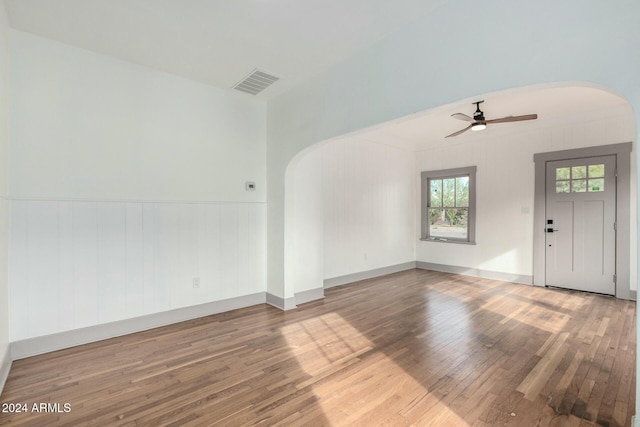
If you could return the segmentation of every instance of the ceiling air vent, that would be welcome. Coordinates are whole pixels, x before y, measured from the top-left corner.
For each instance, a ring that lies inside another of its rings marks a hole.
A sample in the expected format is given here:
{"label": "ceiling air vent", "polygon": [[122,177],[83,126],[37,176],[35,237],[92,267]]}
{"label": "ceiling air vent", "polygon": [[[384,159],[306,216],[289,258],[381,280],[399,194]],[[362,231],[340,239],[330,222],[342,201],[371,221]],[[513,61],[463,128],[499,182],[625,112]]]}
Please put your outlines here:
{"label": "ceiling air vent", "polygon": [[278,80],[280,79],[275,76],[269,74],[255,69],[249,75],[239,82],[233,87],[234,89],[245,92],[250,94],[255,95],[259,93]]}

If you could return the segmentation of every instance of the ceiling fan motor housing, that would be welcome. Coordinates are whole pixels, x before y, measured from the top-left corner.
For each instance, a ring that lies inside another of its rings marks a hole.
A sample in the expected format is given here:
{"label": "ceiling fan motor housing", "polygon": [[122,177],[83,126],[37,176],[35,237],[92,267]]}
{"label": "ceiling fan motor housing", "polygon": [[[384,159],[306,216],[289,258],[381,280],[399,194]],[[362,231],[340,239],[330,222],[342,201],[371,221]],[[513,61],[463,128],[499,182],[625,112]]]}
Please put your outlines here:
{"label": "ceiling fan motor housing", "polygon": [[485,101],[483,100],[481,101],[476,102],[473,104],[476,104],[476,110],[474,113],[474,117],[473,115],[474,120],[479,121],[484,121],[485,119],[483,112],[480,110],[479,105]]}

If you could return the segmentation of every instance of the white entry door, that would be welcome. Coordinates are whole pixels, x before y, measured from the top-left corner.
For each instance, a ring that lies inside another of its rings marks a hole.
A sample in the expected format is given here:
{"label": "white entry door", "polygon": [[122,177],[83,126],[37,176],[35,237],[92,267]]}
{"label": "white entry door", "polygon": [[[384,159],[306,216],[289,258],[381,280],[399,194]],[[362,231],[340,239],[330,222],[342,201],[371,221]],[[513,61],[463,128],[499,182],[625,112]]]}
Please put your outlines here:
{"label": "white entry door", "polygon": [[603,156],[550,162],[546,163],[546,285],[611,295],[615,295],[615,258],[616,178],[616,156]]}

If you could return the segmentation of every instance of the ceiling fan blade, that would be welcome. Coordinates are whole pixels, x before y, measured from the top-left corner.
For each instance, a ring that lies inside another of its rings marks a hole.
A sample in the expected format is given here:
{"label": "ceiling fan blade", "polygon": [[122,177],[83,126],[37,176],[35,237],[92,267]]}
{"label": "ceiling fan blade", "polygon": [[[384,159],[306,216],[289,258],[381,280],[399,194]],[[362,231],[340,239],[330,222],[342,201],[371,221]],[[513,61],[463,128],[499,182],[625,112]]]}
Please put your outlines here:
{"label": "ceiling fan blade", "polygon": [[461,113],[454,113],[456,114],[452,114],[451,117],[457,118],[457,119],[466,121],[470,122],[474,122],[475,121],[473,118]]}
{"label": "ceiling fan blade", "polygon": [[453,133],[445,137],[445,138],[452,137],[456,136],[463,133],[464,132],[468,130],[472,127],[472,124],[467,127],[459,131]]}
{"label": "ceiling fan blade", "polygon": [[485,123],[499,123],[514,122],[519,121],[532,120],[537,119],[537,114],[528,114],[530,115],[512,116],[502,118],[489,120],[485,120]]}

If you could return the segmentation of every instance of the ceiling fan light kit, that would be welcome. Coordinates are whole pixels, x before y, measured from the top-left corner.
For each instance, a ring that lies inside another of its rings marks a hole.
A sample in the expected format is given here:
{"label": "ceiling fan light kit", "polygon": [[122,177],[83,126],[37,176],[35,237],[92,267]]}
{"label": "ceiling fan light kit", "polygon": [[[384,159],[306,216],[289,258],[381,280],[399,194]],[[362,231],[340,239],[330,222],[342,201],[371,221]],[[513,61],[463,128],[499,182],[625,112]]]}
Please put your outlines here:
{"label": "ceiling fan light kit", "polygon": [[482,111],[480,110],[479,105],[484,102],[484,100],[472,103],[472,104],[476,105],[476,110],[473,115],[473,118],[463,113],[458,113],[452,114],[452,117],[472,123],[465,128],[446,136],[446,138],[453,137],[461,134],[470,129],[473,131],[480,131],[486,129],[488,123],[503,123],[538,119],[537,118],[537,114],[532,114],[517,116],[510,116],[497,119],[486,120]]}

